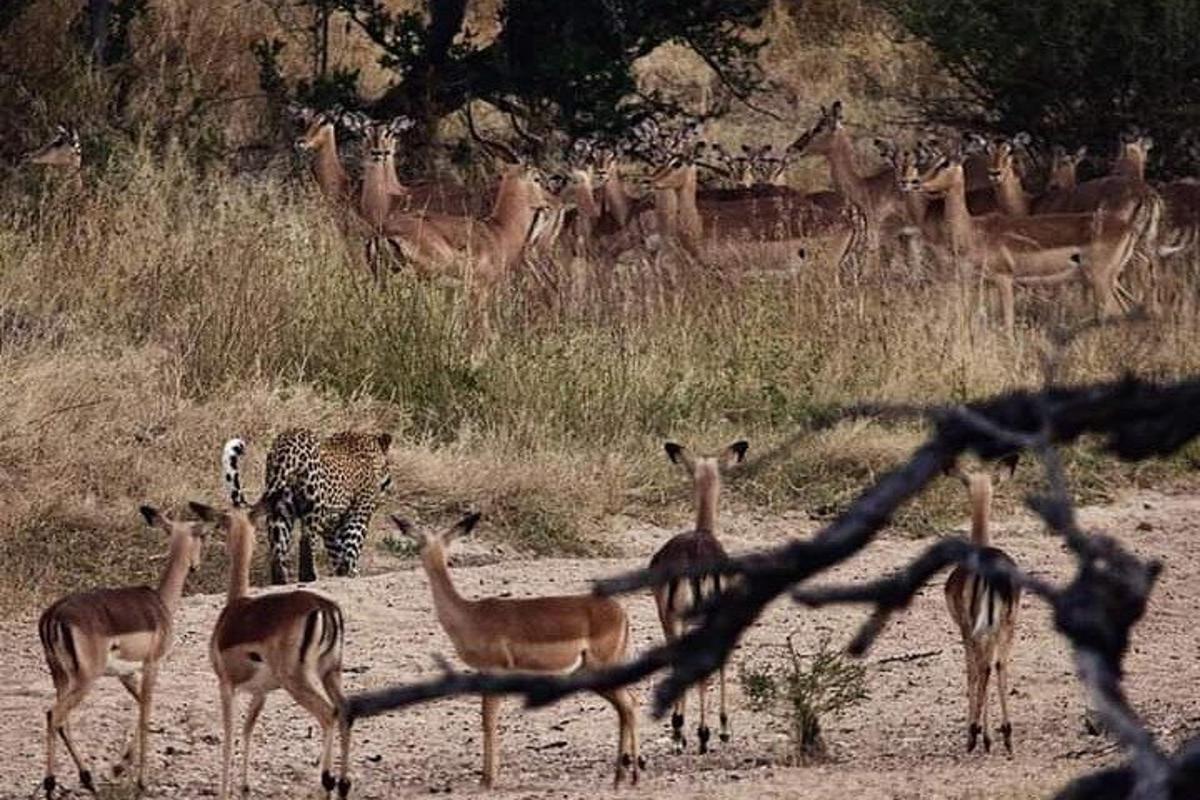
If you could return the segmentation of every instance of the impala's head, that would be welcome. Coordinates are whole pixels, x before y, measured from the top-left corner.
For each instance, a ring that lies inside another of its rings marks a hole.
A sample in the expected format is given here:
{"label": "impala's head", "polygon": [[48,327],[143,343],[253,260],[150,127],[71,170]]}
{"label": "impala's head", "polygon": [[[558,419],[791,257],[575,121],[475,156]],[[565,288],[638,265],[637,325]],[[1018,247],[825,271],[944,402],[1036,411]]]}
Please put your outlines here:
{"label": "impala's head", "polygon": [[994,185],[999,185],[1011,179],[1016,173],[1016,163],[1017,151],[1028,147],[1032,139],[1028,133],[1022,132],[1009,139],[998,139],[987,143],[985,151],[988,157],[988,179]]}
{"label": "impala's head", "polygon": [[78,132],[72,127],[60,124],[56,126],[54,136],[48,143],[25,156],[27,163],[59,167],[79,168],[82,162],[82,151]]}
{"label": "impala's head", "polygon": [[398,515],[393,515],[392,520],[398,532],[415,543],[420,549],[422,557],[444,560],[446,548],[456,539],[471,533],[481,518],[481,513],[475,512],[464,517],[448,529],[441,531],[421,531],[410,521]]}
{"label": "impala's head", "polygon": [[[357,127],[364,137],[367,161],[381,165],[394,155],[400,135],[414,126],[414,121],[404,115],[393,118],[390,122],[376,122],[368,119],[358,123]],[[348,129],[355,130],[356,127],[348,125]]]}
{"label": "impala's head", "polygon": [[295,518],[290,489],[282,489],[261,499],[252,506],[243,506],[220,510],[199,502],[192,501],[187,505],[201,522],[192,524],[199,526],[214,526],[221,531],[225,539],[227,552],[232,563],[243,558],[247,563],[252,554],[257,531],[262,528],[269,515],[285,518]]}
{"label": "impala's head", "polygon": [[821,105],[821,114],[816,124],[803,134],[789,146],[788,150],[798,156],[815,155],[824,155],[828,153],[837,134],[844,129],[843,108],[841,100],[835,100],[829,108]]}
{"label": "impala's head", "polygon": [[596,186],[604,186],[612,178],[618,176],[619,164],[618,166],[619,153],[617,148],[606,144],[599,144],[593,152],[592,162]]}
{"label": "impala's head", "polygon": [[1119,141],[1118,164],[1119,171],[1131,174],[1135,177],[1143,177],[1149,152],[1153,148],[1154,142],[1152,137],[1138,129],[1134,128],[1121,134]]}
{"label": "impala's head", "polygon": [[314,151],[337,145],[335,129],[340,113],[336,111],[322,111],[304,108],[298,111],[295,116],[303,126],[303,133],[294,141],[295,148],[302,152]]}
{"label": "impala's head", "polygon": [[921,189],[922,169],[926,167],[930,159],[920,144],[912,145],[906,145],[892,146],[889,159],[894,169],[898,188],[903,192],[915,192]]}
{"label": "impala's head", "polygon": [[669,460],[676,465],[692,480],[698,483],[707,477],[718,478],[722,472],[744,461],[749,445],[745,440],[738,440],[717,453],[705,455],[696,455],[683,445],[669,441],[664,444],[664,449]]}
{"label": "impala's head", "polygon": [[199,522],[191,521],[175,521],[154,507],[143,505],[139,510],[147,524],[165,533],[169,538],[169,551],[171,559],[180,558],[187,564],[189,571],[195,571],[200,565],[208,532],[207,526]]}
{"label": "impala's head", "polygon": [[950,156],[943,157],[934,164],[921,179],[920,184],[921,191],[931,194],[943,194],[957,186],[965,186],[965,177],[963,165],[965,156],[961,151]]}
{"label": "impala's head", "polygon": [[1055,189],[1066,189],[1075,188],[1077,181],[1077,168],[1087,155],[1087,149],[1085,145],[1072,152],[1058,144],[1052,147],[1048,181],[1048,188]]}

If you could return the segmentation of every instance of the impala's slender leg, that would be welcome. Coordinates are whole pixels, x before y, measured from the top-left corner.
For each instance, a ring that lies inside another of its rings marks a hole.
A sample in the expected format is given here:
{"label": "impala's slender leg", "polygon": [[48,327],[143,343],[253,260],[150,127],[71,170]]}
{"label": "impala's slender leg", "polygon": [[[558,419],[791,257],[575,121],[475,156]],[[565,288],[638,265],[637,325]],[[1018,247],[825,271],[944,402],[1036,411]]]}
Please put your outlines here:
{"label": "impala's slender leg", "polygon": [[138,731],[138,767],[137,784],[139,788],[144,788],[145,771],[149,732],[149,724],[154,686],[156,682],[159,664],[157,660],[149,660],[144,663],[142,674],[139,710]]}
{"label": "impala's slender leg", "polygon": [[228,800],[234,731],[233,717],[234,709],[234,694],[232,685],[221,679],[219,688],[223,728],[222,764],[220,796],[220,800]]}
{"label": "impala's slender leg", "polygon": [[[128,744],[124,750],[120,760],[112,767],[113,776],[120,776],[132,763],[138,740],[138,720],[135,719]],[[141,704],[141,694],[138,682],[133,674],[120,674],[118,679],[134,700],[140,710]]]}
{"label": "impala's slender leg", "polygon": [[699,711],[699,722],[697,730],[699,753],[704,754],[708,752],[708,743],[711,735],[711,731],[707,724],[707,696],[709,684],[708,678],[703,678],[697,684],[697,688]]}
{"label": "impala's slender leg", "polygon": [[243,797],[248,797],[250,793],[250,787],[248,779],[248,774],[253,733],[254,728],[266,701],[266,693],[255,693],[251,697],[246,713],[242,731],[242,757],[240,786]]}
{"label": "impala's slender leg", "polygon": [[[345,705],[345,698],[341,683],[341,668],[328,671],[322,681],[326,691],[338,712],[338,727],[340,739],[340,756],[339,771],[340,777],[337,783],[339,797],[344,799],[348,796],[351,784],[348,777],[350,742],[350,728],[341,712]],[[332,775],[327,779],[323,774],[322,779],[322,785],[328,787],[332,781]]]}
{"label": "impala's slender leg", "polygon": [[990,642],[981,648],[978,658],[977,709],[977,724],[982,733],[982,739],[985,752],[990,752],[991,746],[991,738],[988,729],[988,715],[987,690],[991,672],[994,648]]}
{"label": "impala's slender leg", "polygon": [[613,787],[618,787],[628,772],[631,785],[637,785],[640,765],[637,749],[635,706],[628,688],[624,687],[607,692],[601,692],[600,696],[612,704],[617,712],[619,722],[617,769]]}
{"label": "impala's slender leg", "polygon": [[491,695],[484,695],[482,699],[482,713],[484,761],[482,782],[485,787],[492,788],[495,783],[498,755],[496,747],[496,733],[500,703],[500,697]]}
{"label": "impala's slender leg", "polygon": [[[60,692],[57,701],[48,713],[48,740],[51,740],[56,732],[62,740],[77,768],[81,785],[86,789],[94,793],[95,788],[91,772],[86,766],[74,744],[69,729],[69,716],[72,711],[84,698],[94,681],[87,681],[70,686]],[[48,798],[55,783],[53,749],[53,741],[48,741],[47,755],[47,774],[44,782]]]}
{"label": "impala's slender leg", "polygon": [[978,702],[978,658],[975,646],[966,633],[964,633],[963,640],[965,655],[967,678],[968,717],[968,732],[967,751],[971,752],[975,749],[980,731],[977,720]]}
{"label": "impala's slender leg", "polygon": [[333,788],[333,781],[330,769],[332,757],[333,738],[339,715],[338,710],[325,692],[312,669],[301,665],[300,669],[285,679],[284,687],[300,706],[307,710],[316,718],[322,729],[322,751],[320,761],[322,786],[327,796]]}
{"label": "impala's slender leg", "polygon": [[[997,678],[997,687],[1000,698],[1001,718],[1001,725],[999,731],[1002,737],[1007,754],[1012,755],[1012,727],[1008,710],[1009,677],[1011,649],[1015,626],[1006,627],[1000,634],[1001,638],[997,648],[996,666]],[[1014,597],[1014,614],[1017,600]]]}

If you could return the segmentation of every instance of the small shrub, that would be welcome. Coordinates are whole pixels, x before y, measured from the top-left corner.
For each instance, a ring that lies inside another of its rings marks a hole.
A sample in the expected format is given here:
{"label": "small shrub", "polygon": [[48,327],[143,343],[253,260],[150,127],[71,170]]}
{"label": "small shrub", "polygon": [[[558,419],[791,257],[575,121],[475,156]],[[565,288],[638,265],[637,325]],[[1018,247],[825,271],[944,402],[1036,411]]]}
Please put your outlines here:
{"label": "small shrub", "polygon": [[795,648],[794,635],[787,637],[787,661],[742,668],[740,675],[742,688],[752,710],[773,716],[786,724],[791,748],[791,758],[802,765],[827,758],[827,747],[821,727],[822,718],[868,699],[864,666],[846,657],[842,652],[831,649],[828,637],[822,639],[815,654],[802,654]]}

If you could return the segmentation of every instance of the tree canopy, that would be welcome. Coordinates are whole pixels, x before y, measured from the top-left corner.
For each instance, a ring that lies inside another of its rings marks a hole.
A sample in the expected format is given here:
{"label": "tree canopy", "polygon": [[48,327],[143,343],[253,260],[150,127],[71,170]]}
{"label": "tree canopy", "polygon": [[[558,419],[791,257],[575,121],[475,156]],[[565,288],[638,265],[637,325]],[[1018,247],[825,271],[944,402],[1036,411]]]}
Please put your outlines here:
{"label": "tree canopy", "polygon": [[[396,73],[396,81],[379,99],[358,101],[380,116],[403,113],[427,122],[453,112],[470,99],[479,98],[574,134],[620,130],[649,110],[673,110],[664,97],[639,92],[633,72],[634,62],[667,41],[682,44],[700,56],[735,95],[747,96],[766,81],[755,59],[763,43],[748,34],[761,25],[770,0],[508,0],[499,10],[500,33],[484,46],[464,25],[467,0],[428,0],[424,11],[391,12],[382,0],[305,0],[321,14],[341,15],[361,29],[379,50],[379,63]],[[331,80],[343,93],[353,81],[335,72],[299,87],[328,101]],[[279,85],[269,46],[259,46],[265,74]]]}
{"label": "tree canopy", "polygon": [[1200,119],[1200,105],[1191,100],[1200,88],[1200,51],[1195,32],[1200,29],[1200,4],[1192,0],[1024,0],[1018,3],[1007,0],[881,0],[906,29],[929,44],[961,88],[957,95],[918,97],[922,109],[934,122],[1013,133],[1024,129],[1045,142],[1086,145],[1101,152],[1111,151],[1120,132],[1136,127],[1149,131],[1156,139],[1154,166],[1159,171],[1195,171],[1198,155],[1192,133]]}

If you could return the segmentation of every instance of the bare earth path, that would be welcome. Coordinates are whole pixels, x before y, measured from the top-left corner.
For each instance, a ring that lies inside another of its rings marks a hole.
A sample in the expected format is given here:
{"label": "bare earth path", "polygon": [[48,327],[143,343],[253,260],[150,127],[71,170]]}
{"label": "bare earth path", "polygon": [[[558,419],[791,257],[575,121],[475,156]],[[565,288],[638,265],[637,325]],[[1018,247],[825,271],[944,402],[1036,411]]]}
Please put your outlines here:
{"label": "bare earth path", "polygon": [[[896,619],[868,660],[871,700],[825,725],[836,761],[817,768],[783,767],[783,737],[770,720],[744,709],[734,671],[731,680],[734,740],[708,756],[672,756],[666,724],[643,713],[641,729],[648,770],[637,790],[610,791],[616,732],[614,712],[599,698],[579,697],[538,713],[521,712],[511,700],[502,713],[500,798],[670,797],[738,798],[1013,798],[1044,797],[1072,776],[1118,758],[1108,740],[1084,733],[1084,705],[1065,646],[1051,630],[1046,608],[1026,597],[1014,657],[1015,758],[963,752],[965,703],[960,649],[945,611],[940,582],[924,589],[909,611]],[[1163,558],[1167,567],[1146,618],[1136,630],[1127,684],[1134,703],[1155,732],[1175,744],[1187,730],[1200,730],[1200,581],[1199,498],[1142,494],[1125,497],[1117,505],[1083,510],[1084,524],[1114,531],[1142,554]],[[363,721],[354,730],[353,798],[417,797],[442,792],[480,796],[478,700],[453,699]],[[207,662],[207,638],[222,598],[194,595],[181,609],[179,642],[160,679],[153,725],[150,797],[213,797],[219,754],[216,686]],[[348,617],[346,684],[350,692],[433,676],[433,653],[453,654],[437,625],[423,573],[406,569],[361,579],[323,581],[318,588],[341,601]],[[0,623],[0,651],[7,657],[0,706],[0,798],[31,798],[42,777],[44,715],[51,693],[32,617]],[[463,594],[543,594],[584,590],[588,580],[639,565],[672,532],[638,525],[626,537],[628,557],[622,559],[506,561],[454,570]],[[255,797],[313,797],[317,746],[308,718],[280,692],[268,700],[251,763]],[[814,647],[824,634],[843,644],[863,617],[862,609],[837,609],[815,613],[780,603],[746,636],[741,655],[764,658],[796,630],[804,648]],[[116,681],[107,681],[88,699],[74,727],[98,772],[113,760],[134,716],[131,703]],[[1024,566],[1053,579],[1067,576],[1071,566],[1055,540],[1044,535],[1028,516],[997,521],[996,540]],[[801,517],[765,520],[730,515],[724,536],[735,551],[762,547],[815,526]],[[872,578],[908,560],[929,543],[887,535],[838,573],[841,579]],[[638,649],[658,641],[659,631],[649,596],[628,597]],[[59,780],[74,788],[77,780],[63,759]],[[128,796],[117,787],[107,787],[100,796]],[[929,653],[909,660],[886,659]]]}

